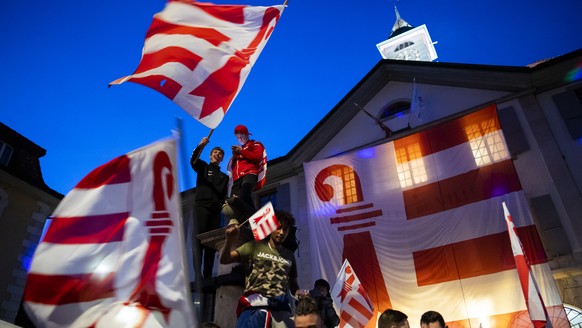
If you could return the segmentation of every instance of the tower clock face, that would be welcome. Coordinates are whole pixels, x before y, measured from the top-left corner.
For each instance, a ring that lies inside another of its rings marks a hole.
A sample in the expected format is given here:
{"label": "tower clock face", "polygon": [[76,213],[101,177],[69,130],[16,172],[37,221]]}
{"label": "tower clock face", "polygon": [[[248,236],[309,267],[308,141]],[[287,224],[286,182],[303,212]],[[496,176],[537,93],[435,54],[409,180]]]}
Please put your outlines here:
{"label": "tower clock face", "polygon": [[420,60],[420,52],[416,49],[405,49],[401,51],[396,57],[397,60]]}

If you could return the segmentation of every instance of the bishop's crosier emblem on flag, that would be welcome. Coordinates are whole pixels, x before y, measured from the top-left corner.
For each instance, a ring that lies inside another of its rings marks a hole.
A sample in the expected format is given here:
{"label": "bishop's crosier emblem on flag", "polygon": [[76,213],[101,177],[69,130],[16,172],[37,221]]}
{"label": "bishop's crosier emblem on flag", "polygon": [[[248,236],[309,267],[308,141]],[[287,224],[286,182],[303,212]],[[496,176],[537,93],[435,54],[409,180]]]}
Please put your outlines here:
{"label": "bishop's crosier emblem on flag", "polygon": [[242,87],[251,69],[266,44],[283,12],[284,5],[266,7],[238,5],[218,5],[190,0],[169,0],[164,10],[154,16],[152,24],[147,32],[140,65],[132,75],[120,78],[110,83],[112,85],[130,81],[147,86],[163,94],[207,127],[214,129],[219,124]]}
{"label": "bishop's crosier emblem on flag", "polygon": [[34,254],[24,293],[24,307],[36,327],[194,327],[195,319],[190,300],[184,256],[184,241],[177,183],[176,140],[170,139],[155,143],[114,159],[92,171],[69,192],[52,215],[50,226]]}
{"label": "bishop's crosier emblem on flag", "polygon": [[365,327],[368,322],[372,317],[374,308],[364,288],[347,259],[345,259],[336,279],[336,282],[330,294],[334,299],[340,310],[340,328],[349,327],[360,328]]}
{"label": "bishop's crosier emblem on flag", "polygon": [[271,202],[269,202],[266,204],[248,219],[253,233],[254,239],[258,240],[262,240],[268,236],[279,227],[279,223],[275,215],[275,212]]}

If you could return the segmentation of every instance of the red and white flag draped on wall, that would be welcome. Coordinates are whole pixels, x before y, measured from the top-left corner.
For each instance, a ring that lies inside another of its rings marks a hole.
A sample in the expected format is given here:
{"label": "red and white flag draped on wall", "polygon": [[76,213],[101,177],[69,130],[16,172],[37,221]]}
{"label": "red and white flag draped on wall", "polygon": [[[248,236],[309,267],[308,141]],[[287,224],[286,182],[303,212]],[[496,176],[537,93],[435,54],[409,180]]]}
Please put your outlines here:
{"label": "red and white flag draped on wall", "polygon": [[554,323],[568,324],[546,257],[500,127],[495,105],[387,143],[338,156],[304,164],[308,203],[308,216],[314,279],[321,277],[333,280],[344,259],[348,259],[377,310],[381,312],[388,308],[395,308],[409,315],[410,322],[419,322],[421,314],[428,309],[437,309],[453,327],[455,322],[466,327],[518,327],[517,322],[528,318],[505,225],[499,218],[501,201],[505,201],[514,205],[517,230],[525,249]]}
{"label": "red and white flag draped on wall", "polygon": [[24,292],[24,307],[37,327],[193,327],[195,320],[192,308],[184,258],[184,242],[177,182],[176,140],[161,141],[119,157],[97,168],[80,181],[63,199],[53,214],[51,223],[43,239],[35,251]]}
{"label": "red and white flag draped on wall", "polygon": [[275,212],[271,202],[269,202],[260,209],[249,218],[249,222],[253,233],[254,239],[258,240],[262,240],[268,236],[279,227],[279,223],[275,215]]}
{"label": "red and white flag draped on wall", "polygon": [[373,316],[374,308],[364,288],[350,264],[346,258],[336,278],[336,281],[330,293],[339,308],[341,321],[339,327],[352,327],[356,328],[365,327]]}
{"label": "red and white flag draped on wall", "polygon": [[113,81],[110,85],[131,81],[147,86],[163,94],[203,124],[210,128],[216,128],[219,124],[242,87],[250,71],[270,37],[284,9],[283,5],[267,7],[236,5],[218,5],[190,0],[169,0],[164,10],[154,16],[152,24],[147,32],[140,64],[133,74]]}
{"label": "red and white flag draped on wall", "polygon": [[529,315],[534,327],[539,328],[552,327],[547,311],[540,293],[537,283],[525,256],[524,250],[520,240],[508,209],[504,201],[502,204],[506,223],[512,250],[514,256],[518,274]]}

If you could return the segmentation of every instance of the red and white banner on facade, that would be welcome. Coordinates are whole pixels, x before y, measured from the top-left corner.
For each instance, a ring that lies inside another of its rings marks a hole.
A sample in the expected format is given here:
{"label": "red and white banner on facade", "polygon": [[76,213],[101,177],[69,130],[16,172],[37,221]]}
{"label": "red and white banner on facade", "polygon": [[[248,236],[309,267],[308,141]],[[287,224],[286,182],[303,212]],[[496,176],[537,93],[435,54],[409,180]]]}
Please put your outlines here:
{"label": "red and white banner on facade", "polygon": [[184,258],[184,240],[177,182],[176,141],[170,138],[119,157],[97,168],[84,178],[63,199],[53,214],[49,228],[35,252],[28,275],[24,295],[24,306],[31,320],[39,327],[193,327],[195,320],[192,308]]}
{"label": "red and white banner on facade", "polygon": [[110,83],[112,85],[130,81],[149,87],[163,94],[203,124],[212,129],[217,127],[240,91],[253,66],[269,39],[284,9],[283,5],[266,7],[237,5],[219,5],[191,0],[169,0],[164,10],[154,16],[153,22],[147,32],[140,65],[132,75],[120,78]]}
{"label": "red and white banner on facade", "polygon": [[335,157],[303,164],[306,180],[314,279],[321,277],[333,280],[344,259],[348,259],[366,290],[378,313],[392,307],[405,312],[412,322],[418,322],[424,310],[435,310],[441,313],[449,323],[477,327],[518,327],[515,323],[527,314],[505,225],[499,218],[503,201],[511,203],[515,214],[517,230],[548,307],[555,307],[553,321],[567,320],[523,191],[508,151],[494,105],[459,118],[452,120],[391,142]]}

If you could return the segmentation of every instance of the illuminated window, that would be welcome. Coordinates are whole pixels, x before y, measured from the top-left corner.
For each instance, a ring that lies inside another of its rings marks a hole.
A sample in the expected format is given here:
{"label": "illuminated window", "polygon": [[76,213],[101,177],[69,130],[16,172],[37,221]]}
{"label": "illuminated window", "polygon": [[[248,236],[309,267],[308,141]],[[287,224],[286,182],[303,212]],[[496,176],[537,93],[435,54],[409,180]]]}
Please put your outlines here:
{"label": "illuminated window", "polygon": [[493,119],[474,124],[465,127],[466,132],[473,154],[477,166],[483,166],[504,159],[508,158],[508,152],[505,146],[500,130],[497,129]]}
{"label": "illuminated window", "polygon": [[397,172],[402,189],[403,188],[428,181],[428,177],[421,151],[420,145],[416,143],[408,146],[397,149],[396,148]]}
{"label": "illuminated window", "polygon": [[344,166],[336,169],[332,170],[332,177],[338,177],[334,179],[330,179],[333,185],[333,188],[336,192],[336,198],[338,202],[338,205],[344,205],[353,203],[361,201],[363,199],[359,199],[358,187],[353,169]]}

